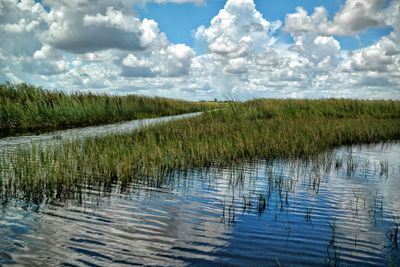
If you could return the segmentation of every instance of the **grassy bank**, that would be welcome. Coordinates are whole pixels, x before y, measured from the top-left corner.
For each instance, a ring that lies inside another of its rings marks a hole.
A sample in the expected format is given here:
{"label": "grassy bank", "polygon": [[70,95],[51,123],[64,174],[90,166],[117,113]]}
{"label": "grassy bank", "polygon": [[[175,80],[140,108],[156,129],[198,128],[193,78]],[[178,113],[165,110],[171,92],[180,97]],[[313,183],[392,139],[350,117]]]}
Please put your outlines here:
{"label": "grassy bank", "polygon": [[74,93],[70,95],[61,92],[44,90],[40,88],[24,84],[7,84],[0,84],[0,137],[12,134],[33,131],[43,131],[100,124],[135,119],[173,115],[194,112],[219,107],[218,103],[206,103],[190,102],[157,97],[149,97],[129,95],[130,96],[114,96],[85,93]]}
{"label": "grassy bank", "polygon": [[37,147],[27,151],[22,149],[8,157],[13,163],[2,162],[0,177],[1,198],[17,197],[40,202],[45,197],[51,199],[68,198],[80,193],[84,185],[98,185],[106,187],[115,182],[126,184],[136,178],[156,184],[173,170],[213,166],[226,166],[239,163],[246,159],[262,158],[269,159],[274,158],[311,157],[316,154],[341,145],[377,142],[400,139],[400,101],[363,101],[330,99],[332,100],[258,100],[243,103],[231,104],[230,108],[206,113],[202,116],[150,127],[130,134],[91,138],[83,141],[75,141],[59,145],[53,149],[44,150]]}

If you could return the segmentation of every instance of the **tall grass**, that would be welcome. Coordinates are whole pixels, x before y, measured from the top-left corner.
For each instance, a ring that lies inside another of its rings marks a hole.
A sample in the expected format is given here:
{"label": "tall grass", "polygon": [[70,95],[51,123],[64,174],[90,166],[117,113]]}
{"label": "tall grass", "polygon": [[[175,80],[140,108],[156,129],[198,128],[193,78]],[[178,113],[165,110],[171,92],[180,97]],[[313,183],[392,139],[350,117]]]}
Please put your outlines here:
{"label": "tall grass", "polygon": [[340,145],[377,142],[400,139],[400,101],[366,101],[330,99],[328,100],[259,100],[232,104],[230,108],[206,113],[199,117],[153,126],[130,134],[91,138],[81,141],[77,140],[61,144],[51,149],[44,149],[35,146],[30,150],[19,149],[17,153],[8,156],[8,161],[2,163],[0,169],[0,193],[3,198],[18,197],[41,202],[42,198],[55,199],[72,197],[80,192],[84,186],[91,185],[109,186],[116,182],[126,184],[137,178],[153,184],[158,183],[173,170],[186,170],[199,167],[228,166],[252,159],[292,158],[297,157],[307,158]]}
{"label": "tall grass", "polygon": [[129,95],[130,96],[114,96],[76,92],[69,95],[62,92],[44,90],[40,88],[24,84],[14,84],[6,83],[0,85],[0,136],[15,133],[31,131],[39,131],[107,123],[126,120],[179,114],[200,111],[217,107],[217,103],[206,103],[190,102],[157,97],[149,97]]}

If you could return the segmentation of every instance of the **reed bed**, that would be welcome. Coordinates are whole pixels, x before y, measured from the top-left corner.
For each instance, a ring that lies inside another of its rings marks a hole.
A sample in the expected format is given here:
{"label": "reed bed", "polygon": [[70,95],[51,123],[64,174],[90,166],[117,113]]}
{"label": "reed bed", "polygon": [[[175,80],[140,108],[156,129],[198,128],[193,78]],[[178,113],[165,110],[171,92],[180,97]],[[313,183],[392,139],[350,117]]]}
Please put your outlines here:
{"label": "reed bed", "polygon": [[149,97],[132,95],[124,96],[116,96],[76,92],[69,95],[59,91],[51,91],[25,84],[16,84],[6,83],[0,85],[0,137],[16,133],[35,131],[43,131],[100,124],[128,120],[172,115],[202,111],[219,107],[223,104],[221,103],[205,102],[191,102],[180,100],[176,100],[158,97]]}
{"label": "reed bed", "polygon": [[146,181],[154,185],[161,183],[173,170],[189,170],[193,168],[222,167],[236,166],[246,160],[284,158],[311,158],[319,153],[341,145],[379,142],[400,139],[400,101],[369,101],[329,99],[327,100],[258,100],[241,103],[231,103],[229,108],[205,113],[201,116],[153,126],[127,134],[121,134],[71,141],[44,149],[39,146],[34,146],[30,149],[21,148],[11,155],[5,156],[0,166],[0,199],[20,198],[37,202],[75,197],[87,186],[109,187],[115,183],[126,185],[134,180]]}

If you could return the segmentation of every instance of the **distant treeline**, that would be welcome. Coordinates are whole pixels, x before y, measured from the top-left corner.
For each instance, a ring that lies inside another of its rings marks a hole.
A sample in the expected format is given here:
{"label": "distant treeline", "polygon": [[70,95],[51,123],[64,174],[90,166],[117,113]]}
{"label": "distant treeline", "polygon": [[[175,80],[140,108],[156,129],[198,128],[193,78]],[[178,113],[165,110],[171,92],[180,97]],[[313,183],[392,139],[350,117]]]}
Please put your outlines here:
{"label": "distant treeline", "polygon": [[17,84],[5,83],[0,85],[0,136],[15,133],[31,131],[43,131],[66,128],[84,126],[135,119],[153,117],[172,115],[201,111],[212,108],[217,107],[218,103],[202,103],[156,97],[151,97],[131,95],[125,96],[115,96],[87,93],[75,92],[71,94],[67,94],[60,91],[52,91],[25,84]]}

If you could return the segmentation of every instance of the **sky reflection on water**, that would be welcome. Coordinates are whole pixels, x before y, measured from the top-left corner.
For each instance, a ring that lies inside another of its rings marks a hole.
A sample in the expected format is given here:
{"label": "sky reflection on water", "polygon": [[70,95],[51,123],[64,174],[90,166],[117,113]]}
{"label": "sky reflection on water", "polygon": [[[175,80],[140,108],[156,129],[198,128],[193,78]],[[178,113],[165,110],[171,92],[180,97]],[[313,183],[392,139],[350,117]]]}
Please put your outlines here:
{"label": "sky reflection on water", "polygon": [[400,222],[400,144],[394,144],[345,147],[317,157],[312,161],[293,161],[282,160],[249,162],[234,169],[224,169],[194,170],[187,173],[178,172],[155,186],[140,180],[125,188],[116,185],[108,192],[92,189],[87,191],[80,205],[74,199],[61,204],[39,207],[37,211],[30,205],[15,201],[0,207],[0,264],[29,265],[43,263],[47,265],[81,266],[140,265],[213,265],[217,264],[236,265],[333,265],[337,264],[366,266],[387,265],[391,262],[400,263],[398,248],[393,235]]}

